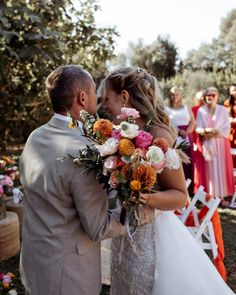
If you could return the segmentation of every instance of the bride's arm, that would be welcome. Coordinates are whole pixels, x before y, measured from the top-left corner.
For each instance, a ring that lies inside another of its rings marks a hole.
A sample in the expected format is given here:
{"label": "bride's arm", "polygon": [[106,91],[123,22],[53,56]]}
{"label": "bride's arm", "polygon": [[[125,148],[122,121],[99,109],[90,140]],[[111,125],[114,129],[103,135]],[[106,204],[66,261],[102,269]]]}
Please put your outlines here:
{"label": "bride's arm", "polygon": [[[161,174],[158,174],[158,181],[162,189],[162,190],[155,193],[147,194],[141,194],[142,199],[145,201],[150,208],[154,208],[162,210],[173,210],[185,207],[188,199],[188,195],[182,165],[178,170],[173,169],[165,168]],[[159,129],[155,137],[162,137],[166,138],[171,148],[173,145],[173,141],[170,135],[167,131],[163,129]]]}

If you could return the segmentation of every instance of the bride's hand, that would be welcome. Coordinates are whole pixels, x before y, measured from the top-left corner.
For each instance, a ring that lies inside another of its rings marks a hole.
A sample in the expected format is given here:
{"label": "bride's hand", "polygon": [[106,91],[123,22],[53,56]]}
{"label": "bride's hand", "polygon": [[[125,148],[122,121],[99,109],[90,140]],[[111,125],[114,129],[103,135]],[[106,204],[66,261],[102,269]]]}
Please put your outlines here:
{"label": "bride's hand", "polygon": [[151,197],[151,193],[144,193],[146,194],[142,193],[139,193],[139,195],[140,203],[146,206],[148,206],[148,205],[150,202]]}
{"label": "bride's hand", "polygon": [[143,217],[142,216],[142,221],[139,225],[145,224],[149,224],[149,223],[153,222],[154,218],[154,209],[149,207],[148,206],[149,201],[150,203],[151,194],[149,193],[146,194],[140,193],[139,198],[140,196],[140,203],[144,205],[145,205],[145,207],[141,209]]}

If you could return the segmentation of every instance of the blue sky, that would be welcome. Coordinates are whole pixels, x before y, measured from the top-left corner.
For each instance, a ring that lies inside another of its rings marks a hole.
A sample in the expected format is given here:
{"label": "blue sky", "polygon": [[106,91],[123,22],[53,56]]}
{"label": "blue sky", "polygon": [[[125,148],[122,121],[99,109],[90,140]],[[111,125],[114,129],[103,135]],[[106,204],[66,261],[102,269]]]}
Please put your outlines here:
{"label": "blue sky", "polygon": [[145,44],[149,44],[156,39],[158,35],[169,35],[170,39],[174,42],[179,49],[180,56],[184,57],[187,51],[193,49],[197,49],[202,42],[211,42],[212,38],[219,36],[219,29],[222,18],[226,16],[229,11],[236,7],[236,0],[97,0],[103,11],[96,13],[96,18],[98,25],[116,26],[121,36],[117,41],[116,52],[125,51],[129,41],[137,42],[138,38],[142,38]]}

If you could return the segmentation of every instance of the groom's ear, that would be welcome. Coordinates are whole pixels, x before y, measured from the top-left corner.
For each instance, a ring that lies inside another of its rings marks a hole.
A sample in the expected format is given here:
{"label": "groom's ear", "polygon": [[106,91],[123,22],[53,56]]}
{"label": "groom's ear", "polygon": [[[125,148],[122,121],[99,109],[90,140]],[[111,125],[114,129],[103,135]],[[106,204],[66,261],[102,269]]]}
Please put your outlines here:
{"label": "groom's ear", "polygon": [[122,104],[124,105],[128,105],[129,101],[129,94],[126,90],[122,90],[121,92],[121,96]]}
{"label": "groom's ear", "polygon": [[84,91],[80,91],[77,95],[77,103],[84,108],[86,105],[86,100],[87,96],[85,92]]}

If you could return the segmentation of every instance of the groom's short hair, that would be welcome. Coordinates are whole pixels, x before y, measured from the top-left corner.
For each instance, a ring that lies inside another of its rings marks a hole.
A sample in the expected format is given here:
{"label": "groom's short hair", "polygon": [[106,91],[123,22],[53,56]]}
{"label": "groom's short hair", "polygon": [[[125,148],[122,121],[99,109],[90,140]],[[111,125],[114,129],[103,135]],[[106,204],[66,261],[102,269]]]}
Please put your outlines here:
{"label": "groom's short hair", "polygon": [[61,66],[52,71],[46,79],[46,92],[51,102],[54,112],[62,112],[69,111],[72,106],[74,98],[80,90],[87,92],[89,88],[89,83],[92,79],[89,73],[80,66],[76,65],[68,65],[66,66]]}

